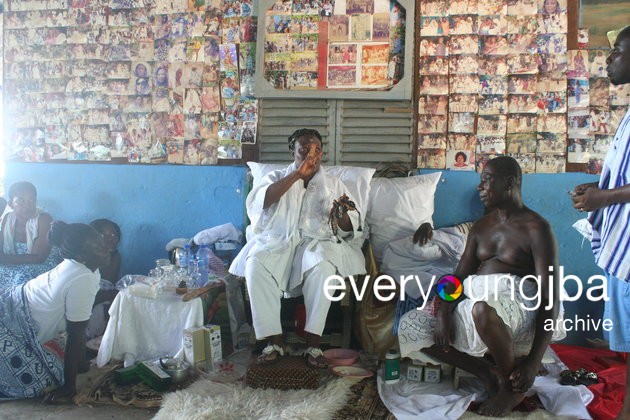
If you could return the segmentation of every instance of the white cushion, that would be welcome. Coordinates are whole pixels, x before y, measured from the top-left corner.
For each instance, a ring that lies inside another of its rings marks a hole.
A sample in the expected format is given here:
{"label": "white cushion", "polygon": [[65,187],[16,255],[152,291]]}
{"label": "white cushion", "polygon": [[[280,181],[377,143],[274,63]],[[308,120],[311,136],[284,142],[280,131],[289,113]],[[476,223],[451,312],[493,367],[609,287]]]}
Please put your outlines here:
{"label": "white cushion", "polygon": [[[350,166],[322,166],[327,175],[339,178],[348,189],[349,195],[354,198],[356,206],[361,213],[362,224],[366,219],[367,210],[368,210],[371,185],[370,181],[375,171],[375,168],[358,167]],[[289,164],[282,164],[247,162],[252,174],[253,180],[253,186],[255,187],[265,175],[272,171],[286,168]]]}
{"label": "white cushion", "polygon": [[427,222],[433,224],[432,217],[434,210],[434,195],[441,173],[437,172],[429,174],[400,178],[373,178],[371,182],[371,188],[367,218],[367,223],[370,227],[370,241],[372,245],[376,261],[380,264],[385,247],[391,242],[404,237],[413,235],[417,228],[423,223]]}

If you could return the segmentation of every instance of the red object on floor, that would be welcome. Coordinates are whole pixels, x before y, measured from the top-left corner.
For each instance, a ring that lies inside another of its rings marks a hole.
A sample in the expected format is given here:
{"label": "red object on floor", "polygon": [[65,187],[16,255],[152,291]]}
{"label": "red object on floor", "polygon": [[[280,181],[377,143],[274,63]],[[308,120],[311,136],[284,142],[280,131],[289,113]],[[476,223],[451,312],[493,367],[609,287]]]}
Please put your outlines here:
{"label": "red object on floor", "polygon": [[606,350],[559,344],[550,345],[563,363],[571,370],[582,368],[597,373],[599,378],[599,383],[587,387],[594,393],[594,400],[586,407],[594,420],[606,420],[615,418],[623,406],[623,402],[626,386],[626,373],[625,354]]}

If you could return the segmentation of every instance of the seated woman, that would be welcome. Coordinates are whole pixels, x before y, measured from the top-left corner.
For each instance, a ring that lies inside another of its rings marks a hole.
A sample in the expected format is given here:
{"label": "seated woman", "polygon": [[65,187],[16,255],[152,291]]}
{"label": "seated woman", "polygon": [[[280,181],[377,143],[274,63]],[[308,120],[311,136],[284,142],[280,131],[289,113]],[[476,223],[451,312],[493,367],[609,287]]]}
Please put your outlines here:
{"label": "seated woman", "polygon": [[12,211],[7,213],[1,221],[0,249],[0,290],[16,285],[21,284],[51,269],[61,262],[59,251],[53,248],[47,239],[47,233],[52,220],[51,216],[36,207],[37,192],[35,186],[29,182],[17,182],[10,187],[8,204]]}
{"label": "seated woman", "polygon": [[[0,292],[0,340],[12,346],[0,346],[0,401],[7,400],[38,397],[45,394],[44,403],[52,403],[70,399],[76,392],[75,386],[77,373],[87,371],[88,366],[85,361],[85,329],[99,285],[100,275],[98,268],[109,263],[110,255],[105,246],[102,236],[93,228],[84,224],[68,224],[56,220],[52,225],[47,239],[59,248],[64,259],[58,266],[26,283]],[[60,351],[57,340],[62,333],[67,333],[64,352]]]}
{"label": "seated woman", "polygon": [[90,222],[90,226],[96,229],[103,237],[107,250],[110,255],[110,263],[106,266],[100,268],[101,276],[100,287],[95,299],[94,306],[86,331],[86,339],[102,336],[107,325],[109,305],[113,300],[118,292],[115,286],[119,279],[120,272],[121,256],[117,248],[121,237],[121,231],[119,226],[114,222],[108,219],[97,219]]}

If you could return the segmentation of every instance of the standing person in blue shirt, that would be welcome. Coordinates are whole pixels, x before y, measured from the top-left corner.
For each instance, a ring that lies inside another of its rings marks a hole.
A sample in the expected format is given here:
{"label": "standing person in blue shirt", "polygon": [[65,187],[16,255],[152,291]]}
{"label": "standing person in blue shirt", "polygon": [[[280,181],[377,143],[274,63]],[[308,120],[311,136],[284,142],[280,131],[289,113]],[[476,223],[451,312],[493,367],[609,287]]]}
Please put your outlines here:
{"label": "standing person in blue shirt", "polygon": [[[609,300],[605,304],[604,319],[612,319],[613,327],[608,337],[611,350],[628,353],[630,349],[630,299],[628,295],[630,291],[630,109],[625,115],[618,128],[611,146],[605,159],[599,183],[582,184],[577,186],[573,198],[573,204],[576,209],[589,212],[588,219],[594,229],[591,243],[596,262],[604,270],[608,280]],[[613,85],[630,84],[630,25],[619,32],[612,50],[606,60],[608,77]],[[618,419],[630,419],[630,358],[628,364],[625,400]]]}

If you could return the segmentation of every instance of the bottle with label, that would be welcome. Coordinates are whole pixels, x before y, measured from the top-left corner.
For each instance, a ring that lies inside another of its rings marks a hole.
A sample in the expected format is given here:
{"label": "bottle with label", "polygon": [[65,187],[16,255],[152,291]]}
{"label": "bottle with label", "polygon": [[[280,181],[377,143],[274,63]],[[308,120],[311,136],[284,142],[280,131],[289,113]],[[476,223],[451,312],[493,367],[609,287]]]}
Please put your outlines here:
{"label": "bottle with label", "polygon": [[387,353],[385,358],[384,379],[387,384],[394,384],[398,382],[400,377],[400,353],[395,349],[390,349]]}

